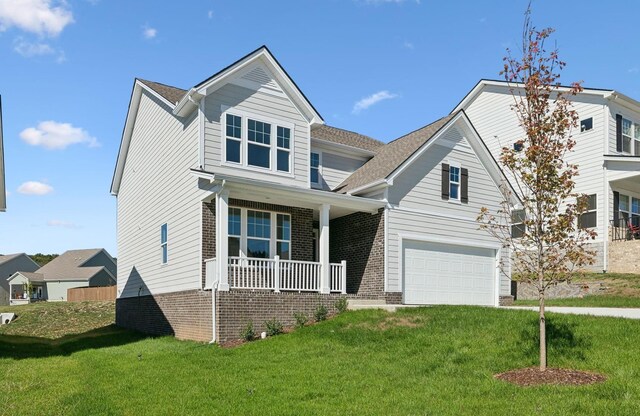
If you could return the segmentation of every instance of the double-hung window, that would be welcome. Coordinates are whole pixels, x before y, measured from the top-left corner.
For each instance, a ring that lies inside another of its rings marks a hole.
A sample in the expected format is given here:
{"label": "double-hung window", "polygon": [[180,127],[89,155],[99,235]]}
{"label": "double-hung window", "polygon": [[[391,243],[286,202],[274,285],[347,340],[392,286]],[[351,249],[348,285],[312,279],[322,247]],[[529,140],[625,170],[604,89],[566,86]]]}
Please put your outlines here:
{"label": "double-hung window", "polygon": [[630,120],[624,119],[622,121],[622,151],[625,153],[631,153],[632,133],[633,124]]}
{"label": "double-hung window", "polygon": [[310,152],[310,180],[311,184],[320,185],[320,175],[319,171],[320,163],[320,154],[315,152]]}
{"label": "double-hung window", "polygon": [[634,154],[636,156],[640,156],[640,125],[638,124],[634,124],[634,142],[633,140]]}
{"label": "double-hung window", "polygon": [[254,258],[270,258],[271,224],[271,213],[268,212],[247,210],[247,256]]}
{"label": "double-hung window", "polygon": [[282,259],[290,260],[290,257],[291,223],[290,216],[286,214],[276,214],[276,254]]}
{"label": "double-hung window", "polygon": [[449,171],[449,196],[450,200],[460,200],[460,167],[454,166],[450,166]]}
{"label": "double-hung window", "polygon": [[166,223],[161,225],[161,240],[161,263],[163,264],[167,264],[168,262],[168,227]]}
{"label": "double-hung window", "polygon": [[241,233],[241,208],[232,208],[230,207],[228,211],[228,256],[236,257],[240,255]]}
{"label": "double-hung window", "polygon": [[226,159],[228,162],[239,163],[241,162],[242,134],[242,121],[241,117],[230,114],[226,114]]}
{"label": "double-hung window", "polygon": [[625,222],[628,221],[630,212],[630,198],[628,195],[620,194],[619,196],[619,200],[618,209],[622,218],[624,218]]}
{"label": "double-hung window", "polygon": [[277,164],[277,170],[283,172],[290,172],[290,151],[291,131],[289,128],[278,126],[277,129]]}
{"label": "double-hung window", "polygon": [[597,195],[595,194],[589,195],[583,197],[586,198],[587,208],[585,212],[581,214],[578,221],[580,228],[593,228],[597,227]]}
{"label": "double-hung window", "polygon": [[640,226],[640,199],[638,198],[633,197],[631,206],[632,224],[635,226]]}
{"label": "double-hung window", "polygon": [[511,230],[511,238],[522,238],[526,231],[525,219],[526,221],[526,213],[524,209],[514,209],[511,214],[511,223],[512,221]]}
{"label": "double-hung window", "polygon": [[250,119],[248,119],[248,131],[247,138],[248,146],[247,155],[248,153],[247,161],[248,165],[270,169],[271,147],[271,124],[266,123]]}

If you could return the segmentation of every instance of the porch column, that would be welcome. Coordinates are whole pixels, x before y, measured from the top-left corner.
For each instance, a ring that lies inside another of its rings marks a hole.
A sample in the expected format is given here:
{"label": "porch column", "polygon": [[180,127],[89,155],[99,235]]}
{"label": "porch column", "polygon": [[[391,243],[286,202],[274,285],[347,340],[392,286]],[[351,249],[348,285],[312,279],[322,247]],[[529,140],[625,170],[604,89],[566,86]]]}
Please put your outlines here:
{"label": "porch column", "polygon": [[228,274],[228,195],[228,191],[220,191],[216,197],[216,253],[218,272],[218,278],[219,282],[218,287],[218,291],[229,291]]}
{"label": "porch column", "polygon": [[321,265],[320,293],[326,294],[330,293],[330,272],[329,249],[329,216],[330,204],[323,204],[320,206],[319,217],[319,258]]}

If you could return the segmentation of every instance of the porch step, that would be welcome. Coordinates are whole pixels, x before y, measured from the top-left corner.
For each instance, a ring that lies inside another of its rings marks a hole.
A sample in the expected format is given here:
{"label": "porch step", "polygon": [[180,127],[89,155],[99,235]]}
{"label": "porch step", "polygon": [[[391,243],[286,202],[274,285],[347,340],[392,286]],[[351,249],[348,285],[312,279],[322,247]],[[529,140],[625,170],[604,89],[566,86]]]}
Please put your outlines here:
{"label": "porch step", "polygon": [[355,299],[348,299],[348,309],[351,310],[377,309],[381,309],[390,312],[394,312],[398,309],[403,308],[409,308],[421,306],[422,305],[414,305],[392,304],[387,304],[382,300]]}

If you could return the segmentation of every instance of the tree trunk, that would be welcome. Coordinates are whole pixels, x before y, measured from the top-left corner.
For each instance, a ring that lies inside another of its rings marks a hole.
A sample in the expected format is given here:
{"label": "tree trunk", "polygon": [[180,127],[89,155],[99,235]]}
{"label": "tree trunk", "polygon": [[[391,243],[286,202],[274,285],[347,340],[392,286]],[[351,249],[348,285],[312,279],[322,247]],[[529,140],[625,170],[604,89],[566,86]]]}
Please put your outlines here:
{"label": "tree trunk", "polygon": [[539,325],[540,337],[539,351],[540,355],[539,360],[540,361],[539,365],[540,371],[545,371],[547,366],[546,336],[545,304],[545,295],[544,291],[540,291],[539,298]]}

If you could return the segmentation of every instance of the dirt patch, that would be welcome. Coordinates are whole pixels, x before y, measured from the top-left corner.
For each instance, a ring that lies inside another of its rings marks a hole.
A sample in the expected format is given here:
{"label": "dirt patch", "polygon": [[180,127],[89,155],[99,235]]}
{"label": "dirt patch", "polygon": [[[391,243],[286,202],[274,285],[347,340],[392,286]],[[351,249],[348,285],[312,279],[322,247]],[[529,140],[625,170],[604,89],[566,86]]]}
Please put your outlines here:
{"label": "dirt patch", "polygon": [[530,368],[518,369],[498,374],[494,376],[497,379],[521,386],[554,385],[585,385],[599,383],[606,381],[606,377],[600,374],[576,370],[557,368],[548,368],[544,371],[540,371],[536,366]]}
{"label": "dirt patch", "polygon": [[415,328],[422,326],[425,320],[418,317],[399,317],[392,315],[380,321],[376,322],[364,322],[354,325],[350,324],[346,326],[347,330],[354,328],[359,329],[364,329],[380,331],[386,331],[391,329],[400,327]]}

